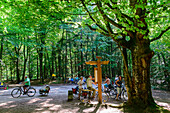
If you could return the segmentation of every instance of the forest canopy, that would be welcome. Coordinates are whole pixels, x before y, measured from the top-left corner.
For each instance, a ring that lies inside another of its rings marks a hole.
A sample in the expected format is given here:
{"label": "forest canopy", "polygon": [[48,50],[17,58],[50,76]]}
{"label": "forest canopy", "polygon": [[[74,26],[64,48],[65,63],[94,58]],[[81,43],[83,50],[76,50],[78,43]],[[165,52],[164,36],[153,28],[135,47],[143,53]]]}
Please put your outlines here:
{"label": "forest canopy", "polygon": [[10,81],[19,83],[20,81],[24,80],[25,75],[29,75],[32,80],[36,79],[43,83],[52,78],[52,74],[56,74],[58,80],[61,78],[61,82],[67,82],[68,77],[81,76],[87,76],[94,73],[93,67],[91,66],[85,65],[85,61],[96,60],[96,56],[101,56],[103,60],[108,60],[110,61],[109,65],[102,66],[103,77],[107,75],[111,78],[113,78],[117,75],[122,75],[125,80],[129,98],[127,103],[132,104],[151,105],[154,101],[151,94],[151,88],[159,88],[169,90],[170,84],[169,71],[169,38],[170,34],[169,9],[169,4],[167,0],[113,0],[83,0],[67,1],[29,0],[19,0],[14,2],[13,0],[1,0],[0,5],[1,8],[0,15],[0,77],[1,81]]}

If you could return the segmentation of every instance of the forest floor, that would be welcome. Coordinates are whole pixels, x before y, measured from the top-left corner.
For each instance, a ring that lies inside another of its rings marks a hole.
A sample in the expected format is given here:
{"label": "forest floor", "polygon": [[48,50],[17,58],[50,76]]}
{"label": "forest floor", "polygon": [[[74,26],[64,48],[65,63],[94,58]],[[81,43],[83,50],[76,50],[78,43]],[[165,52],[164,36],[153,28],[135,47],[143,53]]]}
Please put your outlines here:
{"label": "forest floor", "polygon": [[[124,102],[122,101],[124,100],[118,101],[116,101],[112,99],[101,105],[97,104],[97,101],[92,101],[91,104],[87,104],[86,101],[83,103],[79,100],[77,100],[78,95],[75,95],[75,97],[73,101],[68,101],[68,90],[70,90],[75,87],[77,86],[75,85],[71,85],[58,84],[54,85],[50,85],[51,90],[48,96],[43,96],[39,94],[39,89],[43,87],[41,86],[32,86],[36,89],[37,93],[34,97],[29,97],[26,95],[21,95],[21,97],[17,98],[13,98],[10,94],[13,88],[9,88],[8,90],[0,90],[0,113],[123,113],[124,109],[122,108],[117,107]],[[163,106],[163,108],[168,110],[169,112],[170,110],[170,92],[158,90],[153,90],[152,92],[155,100],[158,105]]]}

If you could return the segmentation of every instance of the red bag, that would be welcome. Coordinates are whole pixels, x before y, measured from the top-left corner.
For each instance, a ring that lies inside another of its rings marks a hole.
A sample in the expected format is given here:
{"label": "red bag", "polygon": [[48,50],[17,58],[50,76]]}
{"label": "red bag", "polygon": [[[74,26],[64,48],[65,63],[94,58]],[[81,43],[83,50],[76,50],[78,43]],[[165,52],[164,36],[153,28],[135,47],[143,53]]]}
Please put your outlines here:
{"label": "red bag", "polygon": [[87,92],[83,92],[82,95],[83,96],[87,96]]}
{"label": "red bag", "polygon": [[77,93],[76,89],[72,88],[73,94],[77,94]]}

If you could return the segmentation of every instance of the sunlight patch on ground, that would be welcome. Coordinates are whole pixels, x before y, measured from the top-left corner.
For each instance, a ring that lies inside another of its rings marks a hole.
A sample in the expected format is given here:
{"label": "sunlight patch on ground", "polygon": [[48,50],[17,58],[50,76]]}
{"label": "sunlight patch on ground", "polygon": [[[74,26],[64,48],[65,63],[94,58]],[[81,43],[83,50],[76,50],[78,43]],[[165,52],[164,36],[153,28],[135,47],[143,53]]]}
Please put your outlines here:
{"label": "sunlight patch on ground", "polygon": [[62,105],[53,105],[53,106],[48,109],[51,110],[57,110],[62,107],[60,106]]}
{"label": "sunlight patch on ground", "polygon": [[83,112],[87,113],[92,112],[94,111],[95,107],[89,107],[91,108],[84,109]]}
{"label": "sunlight patch on ground", "polygon": [[7,105],[7,103],[2,103],[1,102],[0,107],[3,106]]}
{"label": "sunlight patch on ground", "polygon": [[74,109],[63,109],[57,112],[58,113],[76,113],[78,112]]}
{"label": "sunlight patch on ground", "polygon": [[43,102],[39,104],[43,106],[41,107],[51,107],[55,105],[56,104],[50,104],[48,103],[54,99],[48,99],[44,102]]}
{"label": "sunlight patch on ground", "polygon": [[162,102],[159,102],[155,100],[156,103],[161,106],[165,109],[170,110],[170,104]]}
{"label": "sunlight patch on ground", "polygon": [[124,113],[119,110],[115,108],[116,109],[110,108],[107,109],[103,109],[100,111],[96,113]]}
{"label": "sunlight patch on ground", "polygon": [[16,105],[10,105],[12,106],[7,106],[7,108],[12,108],[18,106]]}
{"label": "sunlight patch on ground", "polygon": [[40,112],[43,113],[52,113],[49,111],[42,111],[44,112]]}
{"label": "sunlight patch on ground", "polygon": [[39,108],[34,110],[39,111],[43,110],[43,108]]}
{"label": "sunlight patch on ground", "polygon": [[33,98],[35,99],[32,99],[28,102],[29,104],[34,103],[42,99],[37,98]]}
{"label": "sunlight patch on ground", "polygon": [[10,101],[6,103],[2,103],[1,102],[0,107],[5,106],[13,102],[14,101]]}

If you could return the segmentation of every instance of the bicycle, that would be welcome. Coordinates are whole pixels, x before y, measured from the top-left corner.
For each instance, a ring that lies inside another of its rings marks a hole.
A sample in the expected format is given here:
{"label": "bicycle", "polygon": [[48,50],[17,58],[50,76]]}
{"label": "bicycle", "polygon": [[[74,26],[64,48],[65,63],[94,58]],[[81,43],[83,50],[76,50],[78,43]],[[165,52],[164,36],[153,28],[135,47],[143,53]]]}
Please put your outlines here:
{"label": "bicycle", "polygon": [[[128,98],[127,92],[125,88],[124,84],[122,84],[121,93],[119,96],[119,98],[120,100],[122,96],[124,100],[127,100]],[[116,99],[117,93],[117,86],[113,86],[113,88],[110,92],[110,97]]]}
{"label": "bicycle", "polygon": [[[111,88],[106,88],[106,89],[105,91],[102,86],[102,90],[102,102],[107,102],[111,96],[110,93],[111,91],[112,93],[113,87],[112,86],[108,86]],[[98,90],[96,93],[96,98],[98,98]],[[98,85],[95,89],[97,90],[98,89]]]}
{"label": "bicycle", "polygon": [[22,86],[20,86],[12,90],[11,95],[13,98],[17,98],[21,96],[21,94],[25,95],[26,93],[29,97],[33,97],[35,95],[36,91],[32,86],[29,86],[26,90],[26,92],[24,92],[24,89],[23,91]]}

